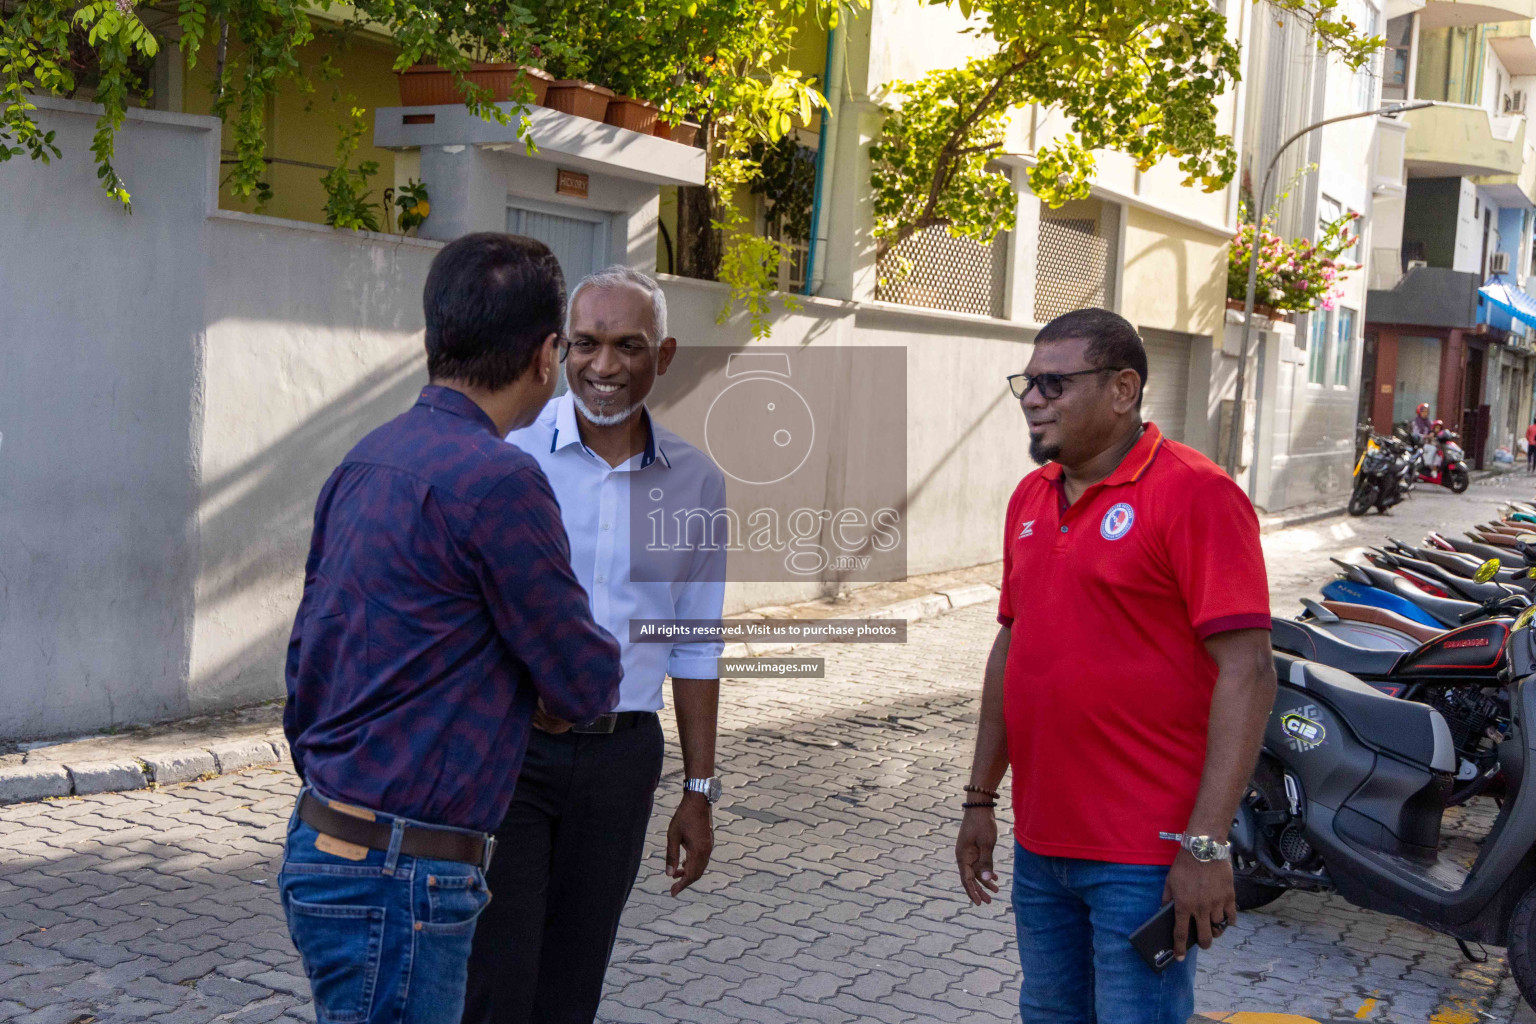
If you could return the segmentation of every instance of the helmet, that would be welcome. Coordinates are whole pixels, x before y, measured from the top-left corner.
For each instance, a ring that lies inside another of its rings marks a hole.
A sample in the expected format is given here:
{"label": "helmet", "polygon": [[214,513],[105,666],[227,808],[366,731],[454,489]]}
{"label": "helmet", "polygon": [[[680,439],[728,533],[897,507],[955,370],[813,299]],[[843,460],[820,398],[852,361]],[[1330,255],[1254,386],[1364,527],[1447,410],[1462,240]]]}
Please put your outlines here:
{"label": "helmet", "polygon": [[1443,420],[1437,419],[1431,423],[1432,430],[1437,431],[1437,432],[1444,428]]}
{"label": "helmet", "polygon": [[1420,403],[1416,410],[1417,415],[1423,416],[1427,417],[1430,411],[1430,407],[1428,403]]}

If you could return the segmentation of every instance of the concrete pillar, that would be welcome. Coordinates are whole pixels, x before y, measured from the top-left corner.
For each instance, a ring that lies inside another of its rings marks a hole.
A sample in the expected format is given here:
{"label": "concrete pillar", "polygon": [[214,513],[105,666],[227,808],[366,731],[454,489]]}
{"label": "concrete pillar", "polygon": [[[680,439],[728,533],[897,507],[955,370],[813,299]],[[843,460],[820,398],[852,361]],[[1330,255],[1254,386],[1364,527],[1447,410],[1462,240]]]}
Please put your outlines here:
{"label": "concrete pillar", "polygon": [[421,175],[430,195],[431,213],[417,233],[423,238],[448,241],[469,233],[481,231],[502,231],[506,230],[507,184],[505,168],[498,163],[495,154],[474,146],[448,145],[423,147],[420,156]]}

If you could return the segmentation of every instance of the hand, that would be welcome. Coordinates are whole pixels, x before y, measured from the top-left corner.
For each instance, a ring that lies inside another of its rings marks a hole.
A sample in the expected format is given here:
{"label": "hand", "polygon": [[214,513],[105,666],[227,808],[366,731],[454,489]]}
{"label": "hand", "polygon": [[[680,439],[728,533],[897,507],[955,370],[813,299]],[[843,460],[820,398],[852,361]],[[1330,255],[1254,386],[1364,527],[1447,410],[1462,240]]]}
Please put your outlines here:
{"label": "hand", "polygon": [[1189,921],[1193,918],[1198,942],[1201,949],[1209,949],[1213,938],[1236,920],[1237,914],[1232,864],[1230,860],[1199,862],[1182,847],[1167,877],[1162,900],[1164,904],[1171,901],[1175,904],[1174,951],[1177,959],[1183,960],[1189,947]]}
{"label": "hand", "polygon": [[[672,818],[668,829],[666,857],[666,876],[677,879],[670,888],[670,895],[674,897],[698,880],[706,870],[713,848],[711,807],[702,794],[685,792]],[[686,853],[686,858],[682,859],[680,855]]]}
{"label": "hand", "polygon": [[532,720],[533,727],[549,734],[556,735],[567,732],[574,724],[552,715],[547,711],[542,698],[539,698]]}
{"label": "hand", "polygon": [[974,906],[991,903],[991,895],[999,892],[997,877],[993,868],[993,854],[997,839],[997,829],[994,814],[990,808],[973,808],[965,810],[955,848],[955,853],[962,887]]}

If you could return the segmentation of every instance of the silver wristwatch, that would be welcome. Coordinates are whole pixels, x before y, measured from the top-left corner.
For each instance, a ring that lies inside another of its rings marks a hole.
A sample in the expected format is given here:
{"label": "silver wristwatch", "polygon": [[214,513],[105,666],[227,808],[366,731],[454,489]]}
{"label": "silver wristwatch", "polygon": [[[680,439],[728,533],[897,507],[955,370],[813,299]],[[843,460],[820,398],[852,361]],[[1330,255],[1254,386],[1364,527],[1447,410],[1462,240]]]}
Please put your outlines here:
{"label": "silver wristwatch", "polygon": [[712,776],[707,778],[690,778],[685,780],[685,791],[702,795],[710,805],[715,804],[720,798],[722,794],[722,787],[718,778]]}
{"label": "silver wristwatch", "polygon": [[1217,840],[1208,836],[1196,836],[1184,835],[1180,837],[1180,845],[1198,862],[1205,863],[1230,859],[1232,847],[1231,843]]}

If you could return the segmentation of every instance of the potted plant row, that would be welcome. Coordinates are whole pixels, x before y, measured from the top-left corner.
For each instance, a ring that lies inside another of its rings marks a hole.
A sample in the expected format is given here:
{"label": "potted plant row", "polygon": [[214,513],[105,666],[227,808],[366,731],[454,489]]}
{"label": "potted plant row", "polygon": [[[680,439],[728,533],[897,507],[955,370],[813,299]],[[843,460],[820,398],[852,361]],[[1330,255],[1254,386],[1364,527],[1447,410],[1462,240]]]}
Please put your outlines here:
{"label": "potted plant row", "polygon": [[[463,77],[471,84],[491,90],[493,102],[508,102],[525,88],[532,91],[532,104],[690,146],[694,145],[699,126],[687,120],[671,126],[660,118],[658,105],[645,100],[616,94],[613,90],[577,79],[558,79],[539,69],[512,63],[475,63]],[[438,65],[419,64],[398,72],[402,106],[424,106],[462,103],[465,97],[449,70]]]}

